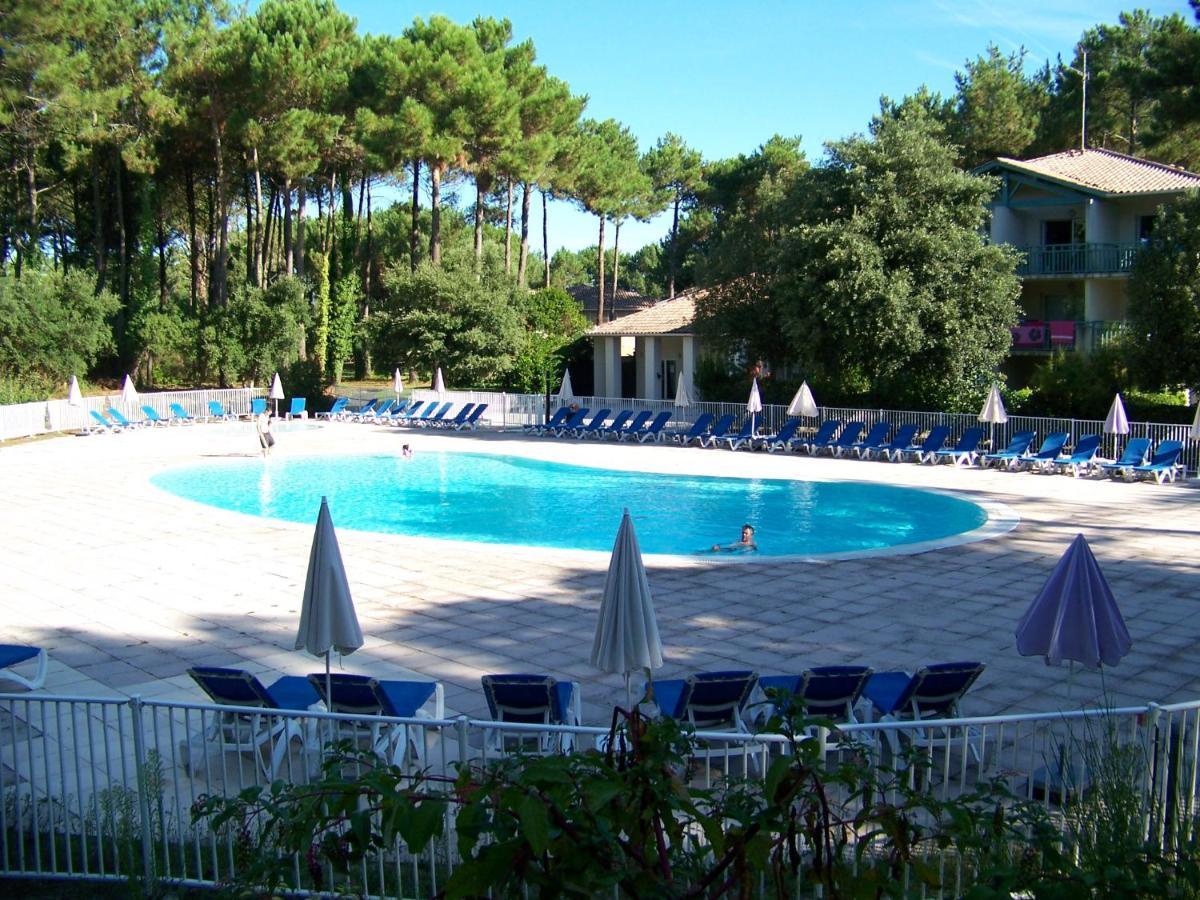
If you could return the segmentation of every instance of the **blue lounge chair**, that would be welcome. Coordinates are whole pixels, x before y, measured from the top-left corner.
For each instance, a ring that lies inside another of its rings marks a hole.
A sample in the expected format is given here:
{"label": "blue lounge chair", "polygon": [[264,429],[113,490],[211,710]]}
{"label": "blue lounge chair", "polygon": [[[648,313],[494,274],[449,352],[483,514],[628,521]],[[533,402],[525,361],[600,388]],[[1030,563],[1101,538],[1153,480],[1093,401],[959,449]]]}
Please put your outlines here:
{"label": "blue lounge chair", "polygon": [[1164,440],[1159,442],[1153,454],[1147,463],[1133,467],[1134,477],[1148,476],[1153,477],[1157,484],[1161,484],[1165,481],[1174,482],[1176,478],[1185,468],[1179,461],[1183,447],[1182,442],[1175,440]]}
{"label": "blue lounge chair", "polygon": [[719,440],[728,444],[730,450],[736,450],[744,446],[753,449],[757,424],[757,417],[753,415],[746,417],[737,434],[727,435]]}
{"label": "blue lounge chair", "polygon": [[694,441],[700,441],[708,432],[715,420],[715,416],[710,413],[703,413],[696,419],[688,429],[678,432],[672,436],[673,440],[683,446],[687,446]]}
{"label": "blue lounge chair", "polygon": [[742,717],[743,710],[758,681],[757,673],[750,671],[719,671],[689,675],[686,679],[654,681],[653,686],[655,699],[663,715],[688,724],[699,730],[726,730],[746,733],[748,729]]}
{"label": "blue lounge chair", "polygon": [[649,441],[660,442],[664,438],[663,430],[672,414],[669,410],[658,413],[645,429],[638,431],[628,431],[629,435],[636,438],[639,443],[644,443]]}
{"label": "blue lounge chair", "polygon": [[148,405],[143,405],[142,408],[146,420],[153,426],[157,425],[166,426],[172,424],[173,420],[165,418],[159,414],[154,408]]}
{"label": "blue lounge chair", "polygon": [[250,414],[252,418],[259,415],[267,410],[268,401],[267,398],[254,398],[251,403],[251,409]]}
{"label": "blue lounge chair", "polygon": [[89,410],[90,415],[96,424],[86,429],[85,434],[106,433],[114,433],[121,430],[119,426],[114,424],[97,410]]}
{"label": "blue lounge chair", "polygon": [[234,416],[226,412],[222,404],[218,401],[208,401],[209,419],[223,420],[223,421],[232,419]]}
{"label": "blue lounge chair", "polygon": [[132,421],[126,417],[118,410],[114,408],[109,408],[106,412],[112,421],[122,429],[130,429],[151,424],[148,420]]}
{"label": "blue lounge chair", "polygon": [[[865,665],[814,667],[797,676],[791,675],[759,677],[759,687],[764,693],[775,691],[786,693],[790,705],[806,715],[828,719],[838,724],[856,723],[855,707],[873,670]],[[778,705],[772,700],[768,716],[778,710]]]}
{"label": "blue lounge chair", "polygon": [[988,467],[991,463],[1011,469],[1015,467],[1018,460],[1027,455],[1035,439],[1035,431],[1023,431],[1014,433],[1004,450],[993,453],[986,454],[980,457],[980,465],[984,468]]}
{"label": "blue lounge chair", "polygon": [[589,434],[592,434],[602,427],[611,413],[611,408],[602,408],[595,413],[590,421],[585,424],[582,423],[576,427],[570,430],[570,434],[577,438],[581,438]]}
{"label": "blue lounge chair", "polygon": [[422,427],[431,428],[439,427],[440,422],[444,419],[454,403],[447,401],[432,409],[432,411],[418,420],[417,424]]}
{"label": "blue lounge chair", "polygon": [[416,424],[425,416],[430,414],[437,409],[437,401],[418,401],[413,402],[398,415],[393,417],[391,424],[402,426],[408,426]]}
{"label": "blue lounge chair", "polygon": [[[285,675],[266,687],[252,674],[242,670],[218,667],[198,666],[189,669],[188,673],[213,701],[218,705],[269,710],[305,711],[318,704],[319,696],[304,677]],[[273,778],[278,773],[293,738],[306,742],[306,737],[300,718],[259,713],[229,712],[217,716],[204,736],[206,742],[218,744],[224,752],[254,752],[265,774]],[[269,764],[258,752],[270,746]],[[195,770],[195,763],[189,759],[189,768]]]}
{"label": "blue lounge chair", "polygon": [[1058,458],[1052,461],[1052,465],[1057,472],[1069,471],[1072,476],[1077,478],[1082,474],[1088,473],[1095,464],[1095,459],[1101,444],[1101,435],[1085,435],[1076,444],[1072,453],[1068,456]]}
{"label": "blue lounge chair", "polygon": [[617,441],[622,441],[627,434],[635,434],[641,431],[652,416],[651,412],[646,410],[642,410],[637,412],[633,419],[622,429],[611,432]]}
{"label": "blue lounge chair", "polygon": [[522,426],[523,432],[540,434],[546,431],[557,427],[565,422],[572,412],[569,406],[563,406],[556,410],[547,422],[543,423],[530,423]]}
{"label": "blue lounge chair", "polygon": [[[578,683],[559,681],[550,676],[541,674],[489,674],[481,677],[482,687],[493,721],[564,726],[577,726],[581,724],[581,697]],[[489,729],[484,741],[492,748],[498,750],[528,749],[532,747],[542,753],[572,750],[572,734],[564,732],[512,731]]]}
{"label": "blue lounge chair", "polygon": [[561,437],[568,433],[572,433],[577,428],[582,426],[590,412],[589,408],[583,407],[577,410],[558,426],[554,428],[548,428],[542,432],[542,436],[550,434],[556,437]]}
{"label": "blue lounge chair", "polygon": [[865,422],[852,421],[846,424],[837,438],[823,446],[814,448],[813,455],[819,455],[822,451],[827,450],[831,456],[839,457],[857,443],[865,427]]}
{"label": "blue lounge chair", "polygon": [[[885,443],[892,427],[890,423],[885,421],[880,421],[873,425],[865,437],[851,444],[848,449],[857,459],[864,459],[875,448]],[[837,455],[841,456],[843,451],[839,450]]]}
{"label": "blue lounge chair", "polygon": [[759,449],[765,448],[769,453],[778,450],[789,450],[797,430],[802,423],[802,419],[795,417],[788,419],[776,434],[764,436],[760,436],[757,440]]}
{"label": "blue lounge chair", "polygon": [[1069,432],[1051,432],[1045,439],[1037,452],[1020,458],[1016,463],[1016,467],[1028,470],[1046,468],[1058,457],[1069,438]]}
{"label": "blue lounge chair", "polygon": [[393,404],[390,410],[378,417],[381,422],[390,425],[396,424],[403,419],[406,413],[411,407],[411,402],[408,400],[397,400]]}
{"label": "blue lounge chair", "polygon": [[978,447],[984,436],[984,429],[975,425],[965,430],[957,443],[953,448],[941,449],[925,460],[934,463],[939,463],[944,460],[951,462],[956,467],[960,465],[969,466],[973,464],[978,454]]}
{"label": "blue lounge chair", "polygon": [[933,459],[938,451],[942,448],[950,433],[950,426],[939,425],[931,428],[924,441],[918,446],[896,451],[891,457],[892,461],[900,461],[910,457],[915,458],[916,463],[922,463],[927,459]]}
{"label": "blue lounge chair", "polygon": [[358,421],[376,424],[386,424],[391,422],[391,411],[399,403],[395,400],[390,399],[382,401],[376,405],[370,413],[361,417]]}
{"label": "blue lounge chair", "polygon": [[1127,479],[1133,478],[1133,471],[1136,466],[1145,463],[1151,447],[1151,441],[1147,438],[1130,438],[1120,456],[1116,461],[1102,463],[1099,467],[1102,472],[1114,477],[1119,475]]}
{"label": "blue lounge chair", "polygon": [[463,423],[455,426],[456,430],[469,430],[473,431],[477,429],[480,418],[490,404],[482,403],[477,405]]}
{"label": "blue lounge chair", "polygon": [[470,415],[474,407],[474,403],[466,403],[454,417],[446,417],[436,424],[438,428],[457,429],[459,425],[465,422]]}
{"label": "blue lounge chair", "polygon": [[632,410],[626,409],[618,412],[611,422],[592,433],[598,440],[603,440],[605,437],[619,433],[634,414]]}
{"label": "blue lounge chair", "polygon": [[913,423],[907,423],[900,426],[895,435],[890,441],[882,442],[875,446],[864,446],[860,458],[867,459],[874,457],[889,460],[895,454],[911,449],[919,426]]}
{"label": "blue lounge chair", "polygon": [[340,417],[347,406],[349,402],[349,398],[345,397],[336,398],[328,411],[316,413],[314,417],[318,419],[323,418],[332,420]]}
{"label": "blue lounge chair", "polygon": [[[913,675],[900,671],[879,672],[871,676],[864,687],[863,696],[869,701],[882,721],[912,720],[917,721],[960,717],[959,702],[985,668],[980,662],[955,662],[924,666]],[[910,733],[913,745],[921,748],[944,747],[956,743],[953,730],[920,729]],[[977,762],[984,756],[980,735],[967,731],[967,743]],[[895,747],[896,733],[891,731],[888,736]]]}
{"label": "blue lounge chair", "polygon": [[346,421],[362,421],[368,416],[373,416],[375,409],[379,402],[378,399],[372,398],[367,401],[361,406],[354,410],[346,412],[343,417]]}
{"label": "blue lounge chair", "polygon": [[[30,690],[40,689],[44,684],[47,671],[48,659],[46,651],[42,648],[26,645],[0,644],[0,680],[10,680]],[[21,674],[11,668],[31,661],[35,661],[35,668],[32,674]]]}
{"label": "blue lounge chair", "polygon": [[837,419],[829,419],[822,423],[813,436],[797,443],[798,448],[803,450],[811,455],[818,449],[828,446],[833,440],[842,423]]}
{"label": "blue lounge chair", "polygon": [[708,433],[700,437],[699,444],[702,447],[711,447],[727,435],[735,420],[736,416],[732,414],[725,414],[720,417],[712,426]]}
{"label": "blue lounge chair", "polygon": [[295,417],[307,418],[306,407],[306,397],[291,397],[289,408],[286,414],[286,419],[297,418]]}
{"label": "blue lounge chair", "polygon": [[169,408],[172,413],[172,420],[181,424],[194,424],[196,420],[180,403],[170,403]]}
{"label": "blue lounge chair", "polygon": [[[440,682],[422,681],[384,681],[367,676],[345,673],[310,673],[307,679],[331,712],[364,717],[385,717],[411,719],[429,715],[438,720],[444,718],[444,691]],[[422,765],[424,758],[424,731],[418,726],[376,721],[336,721],[332,723],[337,731],[336,738],[366,743],[373,750],[396,766]],[[326,692],[327,676],[331,690],[331,697]],[[432,710],[427,709],[432,700]]]}

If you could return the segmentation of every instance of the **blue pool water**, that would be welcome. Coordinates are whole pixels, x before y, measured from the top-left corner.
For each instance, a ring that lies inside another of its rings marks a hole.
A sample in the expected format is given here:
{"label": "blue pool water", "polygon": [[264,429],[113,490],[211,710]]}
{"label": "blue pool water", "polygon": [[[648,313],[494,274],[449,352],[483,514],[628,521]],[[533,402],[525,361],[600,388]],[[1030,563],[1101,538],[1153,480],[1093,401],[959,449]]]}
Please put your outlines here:
{"label": "blue pool water", "polygon": [[612,471],[498,455],[467,453],[421,453],[407,461],[391,456],[340,456],[244,461],[167,470],[152,477],[153,484],[178,496],[236,512],[314,524],[322,494],[328,497],[336,527],[457,540],[610,551],[625,506],[631,511],[643,553],[698,554],[715,544],[736,541],[743,521],[755,525],[760,555],[806,555],[868,550],[945,538],[980,527],[988,517],[978,505],[943,494],[874,484],[707,477]]}

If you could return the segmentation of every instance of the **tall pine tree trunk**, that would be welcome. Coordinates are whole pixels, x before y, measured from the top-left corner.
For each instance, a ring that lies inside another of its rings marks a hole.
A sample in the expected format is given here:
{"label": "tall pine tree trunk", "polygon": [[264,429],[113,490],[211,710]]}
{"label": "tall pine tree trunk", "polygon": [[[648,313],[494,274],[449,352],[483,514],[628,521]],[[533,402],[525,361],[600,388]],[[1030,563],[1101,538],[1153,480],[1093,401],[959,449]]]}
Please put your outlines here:
{"label": "tall pine tree trunk", "polygon": [[678,192],[675,197],[669,256],[669,271],[668,298],[673,298],[675,294],[676,272],[677,261],[676,252],[681,198]]}
{"label": "tall pine tree trunk", "polygon": [[511,244],[514,192],[513,180],[511,178],[507,180],[507,196],[505,226],[504,257],[504,270],[507,275],[511,272]]}
{"label": "tall pine tree trunk", "polygon": [[165,214],[161,201],[157,205],[155,219],[158,256],[159,306],[160,311],[166,311],[168,305],[167,258],[167,241],[165,225]]}
{"label": "tall pine tree trunk", "polygon": [[275,211],[278,192],[272,183],[270,187],[269,198],[266,205],[264,226],[260,229],[261,235],[259,256],[260,274],[260,285],[266,285],[270,270],[269,262],[272,254],[272,244],[276,227],[276,220]]}
{"label": "tall pine tree trunk", "polygon": [[442,169],[440,164],[430,165],[431,189],[431,224],[430,247],[430,258],[433,265],[440,267],[441,257],[440,224],[440,193]]}
{"label": "tall pine tree trunk", "polygon": [[551,284],[550,257],[548,247],[548,204],[547,193],[544,189],[540,191],[542,200],[543,224],[542,232],[543,242],[544,266],[544,287],[549,288]]}
{"label": "tall pine tree trunk", "polygon": [[415,272],[418,264],[419,246],[419,191],[421,163],[419,159],[414,159],[412,163],[413,175],[413,185],[411,215],[410,246],[410,270]]}
{"label": "tall pine tree trunk", "polygon": [[619,272],[619,235],[621,227],[621,223],[619,221],[615,223],[614,232],[614,263],[612,281],[610,310],[615,311],[618,288]]}
{"label": "tall pine tree trunk", "polygon": [[[93,213],[94,266],[97,281],[96,288],[97,293],[103,289],[106,273],[107,261],[103,206],[103,195],[101,187],[100,167],[97,160],[98,148],[93,148],[91,158],[91,178]],[[190,166],[186,171],[187,179],[186,184],[192,228],[193,261],[195,261],[195,207],[194,188]],[[195,305],[195,278],[193,278],[193,309]]]}
{"label": "tall pine tree trunk", "polygon": [[185,168],[185,189],[189,234],[189,256],[190,278],[189,311],[196,314],[199,303],[199,243],[197,223],[197,206],[194,173],[190,165]]}
{"label": "tall pine tree trunk", "polygon": [[297,207],[295,273],[299,277],[303,277],[304,271],[304,261],[306,230],[305,208],[306,204],[306,191],[302,182],[298,187]]}
{"label": "tall pine tree trunk", "polygon": [[527,182],[522,185],[521,231],[518,261],[518,283],[524,288],[527,284],[526,276],[527,271],[529,244],[529,229],[531,210],[530,184]]}
{"label": "tall pine tree trunk", "polygon": [[263,218],[262,187],[258,153],[256,145],[252,150],[252,157],[254,188],[254,212],[257,224],[253,240],[254,268],[253,283],[260,287],[265,285],[265,238]]}
{"label": "tall pine tree trunk", "polygon": [[226,265],[228,242],[228,213],[224,182],[223,149],[223,137],[217,121],[214,117],[211,122],[214,145],[215,177],[215,212],[217,219],[217,244],[213,266],[210,275],[210,294],[218,306],[225,306],[226,276]]}
{"label": "tall pine tree trunk", "polygon": [[605,299],[605,217],[600,215],[598,242],[598,288],[597,325],[604,323]]}
{"label": "tall pine tree trunk", "polygon": [[113,175],[115,196],[115,205],[118,234],[118,293],[121,303],[116,322],[118,340],[124,337],[124,328],[129,299],[128,243],[123,183],[123,165],[121,156],[118,152],[114,157],[114,171]]}
{"label": "tall pine tree trunk", "polygon": [[284,271],[286,276],[291,276],[294,271],[294,254],[291,200],[291,183],[290,178],[285,177],[284,181],[282,198],[283,206],[283,232],[284,254]]}
{"label": "tall pine tree trunk", "polygon": [[[256,240],[256,231],[261,228],[261,222],[255,221],[251,190],[251,178],[247,176],[242,180],[245,215],[245,276],[248,284],[257,286],[254,248]],[[246,157],[247,168],[250,168],[250,159]]]}
{"label": "tall pine tree trunk", "polygon": [[484,192],[481,179],[476,177],[476,200],[474,214],[474,257],[477,274],[480,269],[482,261],[483,239],[484,197]]}

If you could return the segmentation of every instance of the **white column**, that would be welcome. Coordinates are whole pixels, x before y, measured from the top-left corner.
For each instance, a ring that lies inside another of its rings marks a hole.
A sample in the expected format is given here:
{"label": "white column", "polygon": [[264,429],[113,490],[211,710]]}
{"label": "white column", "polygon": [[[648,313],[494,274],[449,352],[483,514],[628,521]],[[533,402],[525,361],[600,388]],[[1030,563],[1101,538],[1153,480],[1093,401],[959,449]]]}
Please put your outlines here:
{"label": "white column", "polygon": [[608,397],[621,397],[621,337],[616,337],[604,338],[603,354],[604,358],[604,371],[605,379],[603,383],[604,395]]}
{"label": "white column", "polygon": [[606,368],[607,346],[610,339],[596,336],[593,340],[593,391],[597,394],[603,393],[606,382]]}
{"label": "white column", "polygon": [[662,399],[662,392],[660,374],[660,338],[656,336],[648,336],[642,339],[643,369],[643,382],[639,392],[641,397],[652,400]]}
{"label": "white column", "polygon": [[694,338],[688,334],[681,338],[682,347],[680,369],[678,376],[685,379],[689,387],[695,384],[695,371],[696,367]]}

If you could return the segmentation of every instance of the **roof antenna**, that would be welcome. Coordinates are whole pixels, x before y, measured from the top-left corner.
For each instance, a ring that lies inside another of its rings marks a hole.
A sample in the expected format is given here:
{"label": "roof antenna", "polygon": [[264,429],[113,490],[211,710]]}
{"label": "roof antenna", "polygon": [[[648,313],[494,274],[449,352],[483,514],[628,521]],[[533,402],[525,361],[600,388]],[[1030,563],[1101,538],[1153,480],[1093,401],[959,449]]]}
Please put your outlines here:
{"label": "roof antenna", "polygon": [[1087,68],[1087,50],[1082,48],[1082,70],[1068,66],[1067,70],[1081,77],[1082,96],[1081,115],[1081,128],[1080,147],[1081,151],[1086,150],[1086,114],[1087,92],[1088,73]]}

